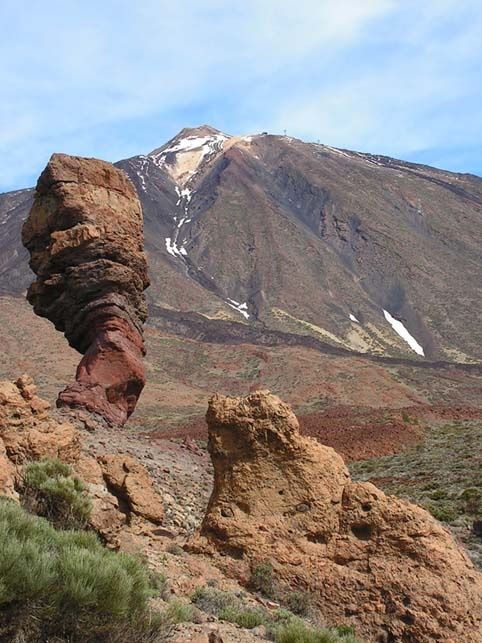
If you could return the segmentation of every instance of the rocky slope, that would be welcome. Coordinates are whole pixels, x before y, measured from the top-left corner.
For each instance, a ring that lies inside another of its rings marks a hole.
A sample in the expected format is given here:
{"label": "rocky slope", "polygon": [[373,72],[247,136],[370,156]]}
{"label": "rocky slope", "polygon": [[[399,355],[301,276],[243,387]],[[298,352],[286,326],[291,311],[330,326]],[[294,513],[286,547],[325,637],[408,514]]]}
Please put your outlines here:
{"label": "rocky slope", "polygon": [[156,492],[146,469],[136,458],[116,453],[97,455],[94,451],[85,449],[82,429],[87,424],[91,430],[103,428],[90,415],[74,414],[54,414],[49,403],[38,396],[36,387],[29,376],[24,375],[15,382],[0,381],[0,495],[18,499],[17,490],[22,488],[24,464],[48,458],[54,458],[69,464],[87,485],[93,502],[89,525],[112,547],[119,547],[121,535],[131,523],[144,528],[153,528],[163,520],[164,510],[161,496]]}

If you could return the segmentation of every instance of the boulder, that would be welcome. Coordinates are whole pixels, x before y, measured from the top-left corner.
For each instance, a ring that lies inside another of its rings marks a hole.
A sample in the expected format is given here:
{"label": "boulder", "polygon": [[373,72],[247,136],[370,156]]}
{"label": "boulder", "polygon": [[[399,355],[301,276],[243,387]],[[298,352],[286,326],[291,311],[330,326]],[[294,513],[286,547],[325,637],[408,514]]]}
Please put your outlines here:
{"label": "boulder", "polygon": [[10,461],[18,465],[31,460],[38,460],[46,457],[57,458],[69,463],[73,463],[80,457],[81,447],[79,434],[71,423],[58,421],[49,414],[50,404],[37,396],[35,387],[32,380],[27,376],[23,376],[14,383],[4,381],[0,382],[0,437],[4,446],[5,452]]}
{"label": "boulder", "polygon": [[125,506],[135,514],[142,517],[155,524],[161,524],[164,516],[164,511],[162,499],[154,488],[149,473],[141,463],[131,456],[117,455],[104,455],[99,460],[108,489],[118,498],[120,504]]}
{"label": "boulder", "polygon": [[30,253],[30,266],[38,278],[29,288],[27,297],[38,315],[48,318],[66,337],[70,345],[84,355],[77,369],[76,381],[59,395],[57,405],[84,409],[100,415],[111,424],[122,425],[133,411],[145,382],[145,376],[142,358],[145,352],[142,331],[147,312],[144,291],[148,284],[146,257],[144,251],[141,206],[133,186],[126,175],[108,162],[54,153],[38,181],[34,203],[22,231],[22,241]]}
{"label": "boulder", "polygon": [[353,625],[358,634],[374,641],[481,641],[482,577],[447,530],[425,511],[414,505],[385,494],[371,484],[352,482],[342,459],[334,450],[300,434],[297,420],[289,406],[267,391],[258,391],[245,398],[233,398],[216,395],[210,400],[207,415],[210,452],[214,468],[214,488],[200,532],[190,544],[192,549],[222,556],[219,561],[241,577],[248,577],[250,568],[269,561],[280,584],[310,592],[327,623]]}

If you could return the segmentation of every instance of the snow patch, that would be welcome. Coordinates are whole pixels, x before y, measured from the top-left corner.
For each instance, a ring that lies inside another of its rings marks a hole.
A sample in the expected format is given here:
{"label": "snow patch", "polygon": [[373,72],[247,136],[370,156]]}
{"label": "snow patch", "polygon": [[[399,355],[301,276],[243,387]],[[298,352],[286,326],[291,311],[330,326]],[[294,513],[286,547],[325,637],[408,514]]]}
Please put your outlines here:
{"label": "snow patch", "polygon": [[229,138],[223,134],[215,134],[217,135],[199,137],[191,136],[181,139],[171,146],[163,150],[157,154],[152,155],[152,159],[159,164],[163,164],[167,155],[173,153],[182,153],[197,150],[199,150],[201,157],[199,163],[206,156],[222,150],[225,141]]}
{"label": "snow patch", "polygon": [[165,240],[167,252],[174,257],[180,258],[181,259],[185,256],[187,256],[187,252],[183,246],[179,247],[175,241],[168,236]]}
{"label": "snow patch", "polygon": [[249,315],[247,311],[247,304],[245,301],[244,303],[240,303],[235,300],[228,298],[226,304],[236,310],[240,313],[247,319],[249,319]]}
{"label": "snow patch", "polygon": [[145,180],[148,174],[148,159],[145,155],[140,155],[139,157],[141,161],[141,165],[139,169],[136,173],[141,183],[141,187],[143,191],[146,191],[146,184]]}
{"label": "snow patch", "polygon": [[405,342],[409,344],[410,348],[419,355],[424,356],[424,352],[423,348],[416,340],[408,331],[405,327],[402,322],[396,319],[387,311],[383,308],[383,312],[386,320],[390,323],[392,327],[395,331]]}

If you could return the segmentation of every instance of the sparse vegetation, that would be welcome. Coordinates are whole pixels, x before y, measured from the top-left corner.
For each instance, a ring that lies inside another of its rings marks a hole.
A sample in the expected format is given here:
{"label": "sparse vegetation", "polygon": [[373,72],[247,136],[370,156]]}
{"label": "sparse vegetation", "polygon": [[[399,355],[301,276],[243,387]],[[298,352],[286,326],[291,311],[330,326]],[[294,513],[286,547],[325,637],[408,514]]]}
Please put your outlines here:
{"label": "sparse vegetation", "polygon": [[235,623],[241,627],[247,629],[252,629],[258,626],[266,623],[266,612],[259,608],[238,608],[230,606],[222,610],[218,615],[220,619],[230,622]]}
{"label": "sparse vegetation", "polygon": [[274,571],[270,562],[266,562],[255,566],[252,570],[249,582],[250,589],[257,591],[268,597],[275,597],[275,586]]}
{"label": "sparse vegetation", "polygon": [[234,593],[218,589],[214,587],[206,587],[197,587],[191,598],[192,602],[203,611],[209,614],[217,616],[224,610],[232,607],[234,608],[238,606],[240,602],[240,600]]}
{"label": "sparse vegetation", "polygon": [[415,502],[425,508],[437,519],[447,524],[466,545],[475,563],[482,567],[482,542],[480,538],[473,536],[471,528],[473,520],[482,515],[482,425],[480,421],[464,420],[440,425],[434,425],[426,428],[423,442],[396,455],[358,462],[351,463],[350,467],[353,477],[358,480],[369,480],[387,492]]}
{"label": "sparse vegetation", "polygon": [[354,635],[350,628],[317,628],[311,627],[299,619],[292,619],[287,623],[279,627],[275,634],[275,639],[276,643],[360,643]]}
{"label": "sparse vegetation", "polygon": [[193,605],[185,601],[176,598],[175,600],[171,601],[166,609],[163,613],[163,620],[172,624],[176,624],[193,621],[194,616],[194,610]]}
{"label": "sparse vegetation", "polygon": [[52,640],[56,637],[71,643],[150,641],[161,621],[149,612],[148,600],[152,592],[147,571],[136,558],[122,553],[115,553],[103,547],[94,533],[83,531],[57,531],[46,519],[28,514],[25,510],[12,501],[0,500],[0,544],[2,552],[0,559],[0,639],[33,643]]}
{"label": "sparse vegetation", "polygon": [[300,615],[306,615],[309,609],[310,603],[310,598],[308,593],[298,590],[287,592],[283,598],[283,602],[289,610],[295,614]]}
{"label": "sparse vegetation", "polygon": [[24,478],[24,484],[22,496],[24,505],[35,514],[45,517],[57,527],[66,529],[85,527],[89,519],[92,507],[90,499],[84,484],[73,472],[69,465],[57,459],[44,459],[37,462],[31,462],[25,467]]}
{"label": "sparse vegetation", "polygon": [[198,587],[192,595],[192,601],[202,610],[219,618],[237,624],[241,627],[251,629],[260,625],[264,625],[269,637],[277,643],[358,643],[351,628],[342,626],[338,628],[317,628],[307,624],[292,612],[286,609],[278,609],[273,613],[260,606],[254,605],[248,605],[237,595],[232,592],[226,591],[211,587]]}

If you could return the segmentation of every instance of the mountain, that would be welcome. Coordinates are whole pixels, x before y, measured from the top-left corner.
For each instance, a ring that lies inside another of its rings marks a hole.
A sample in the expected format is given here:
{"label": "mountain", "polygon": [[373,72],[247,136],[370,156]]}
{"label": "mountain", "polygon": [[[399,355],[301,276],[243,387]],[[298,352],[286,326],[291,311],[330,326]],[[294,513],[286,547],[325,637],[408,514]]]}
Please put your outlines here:
{"label": "mountain", "polygon": [[[482,270],[480,235],[482,219],[482,179],[388,158],[304,142],[290,137],[262,134],[240,137],[227,135],[209,126],[182,130],[176,137],[149,153],[118,162],[137,188],[144,212],[146,245],[150,267],[148,350],[156,388],[149,411],[159,416],[159,402],[173,419],[182,405],[182,417],[198,410],[212,384],[234,394],[249,386],[268,385],[295,403],[324,405],[326,400],[381,406],[380,392],[397,405],[444,401],[450,388],[449,401],[468,402],[480,394],[482,334],[477,314],[481,298]],[[3,327],[24,323],[26,336],[42,337],[29,343],[38,349],[51,329],[29,330],[43,321],[32,319],[20,298],[31,279],[19,231],[32,202],[33,190],[29,189],[0,195],[0,287]],[[12,332],[10,348],[4,347],[3,370],[8,377],[16,340]],[[368,392],[359,393],[363,369],[368,369]],[[437,374],[457,371],[451,382]]]}

